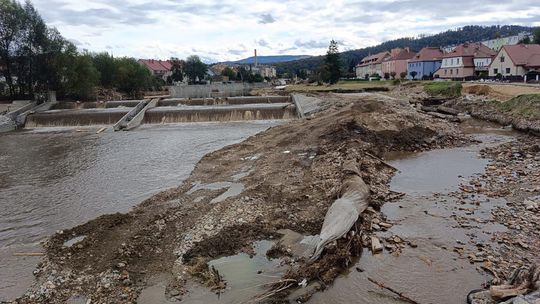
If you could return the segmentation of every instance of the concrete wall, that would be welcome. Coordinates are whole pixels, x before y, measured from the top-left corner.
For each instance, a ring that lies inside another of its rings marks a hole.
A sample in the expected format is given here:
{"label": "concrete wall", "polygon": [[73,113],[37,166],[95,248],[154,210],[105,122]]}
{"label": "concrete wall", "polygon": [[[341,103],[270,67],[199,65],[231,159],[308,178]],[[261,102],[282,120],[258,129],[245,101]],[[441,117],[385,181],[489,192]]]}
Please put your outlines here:
{"label": "concrete wall", "polygon": [[232,83],[228,84],[218,83],[213,83],[208,85],[187,85],[183,84],[169,87],[169,91],[172,98],[194,98],[217,97],[231,97],[248,95],[251,90],[255,88],[261,88],[269,85],[262,83],[257,84],[239,83]]}

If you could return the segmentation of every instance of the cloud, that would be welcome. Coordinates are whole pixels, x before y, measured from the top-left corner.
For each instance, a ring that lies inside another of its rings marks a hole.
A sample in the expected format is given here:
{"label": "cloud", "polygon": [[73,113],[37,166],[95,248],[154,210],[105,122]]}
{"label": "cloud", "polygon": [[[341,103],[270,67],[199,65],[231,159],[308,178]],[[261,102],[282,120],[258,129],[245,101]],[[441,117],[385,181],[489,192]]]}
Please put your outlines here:
{"label": "cloud", "polygon": [[269,13],[265,13],[265,14],[260,15],[260,18],[258,22],[261,24],[268,24],[276,22],[275,18],[270,14]]}
{"label": "cloud", "polygon": [[540,26],[540,1],[526,0],[460,0],[444,1],[422,0],[353,0],[327,1],[322,0],[302,1],[269,0],[253,2],[234,0],[202,0],[196,3],[184,0],[32,0],[35,6],[48,24],[57,28],[66,38],[91,51],[105,51],[112,45],[116,56],[130,56],[138,58],[167,58],[173,55],[182,58],[195,53],[203,58],[219,61],[235,60],[250,56],[256,47],[260,56],[283,54],[304,55],[320,55],[325,53],[331,38],[340,42],[340,50],[353,49],[376,45],[387,39],[417,36],[421,33],[429,35],[471,24],[483,25],[510,24]]}
{"label": "cloud", "polygon": [[260,40],[256,40],[256,44],[263,47],[269,47],[269,43],[264,39],[258,39]]}
{"label": "cloud", "polygon": [[330,40],[326,41],[318,41],[312,40],[306,41],[296,40],[294,43],[295,46],[301,48],[308,49],[312,49],[327,48]]}

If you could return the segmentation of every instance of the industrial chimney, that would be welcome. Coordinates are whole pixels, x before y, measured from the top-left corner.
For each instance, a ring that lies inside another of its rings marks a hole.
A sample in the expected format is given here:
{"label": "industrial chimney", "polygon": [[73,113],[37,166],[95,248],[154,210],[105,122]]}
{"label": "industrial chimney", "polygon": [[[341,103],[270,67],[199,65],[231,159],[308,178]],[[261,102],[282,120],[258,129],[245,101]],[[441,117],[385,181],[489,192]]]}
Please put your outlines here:
{"label": "industrial chimney", "polygon": [[256,68],[258,63],[257,60],[257,51],[258,50],[254,49],[254,65]]}

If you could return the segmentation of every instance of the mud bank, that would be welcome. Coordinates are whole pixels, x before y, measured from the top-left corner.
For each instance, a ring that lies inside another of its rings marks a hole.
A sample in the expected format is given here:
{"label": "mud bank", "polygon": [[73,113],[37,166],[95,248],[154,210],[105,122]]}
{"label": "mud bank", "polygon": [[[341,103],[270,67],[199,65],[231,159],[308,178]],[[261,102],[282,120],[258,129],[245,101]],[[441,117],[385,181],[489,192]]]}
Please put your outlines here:
{"label": "mud bank", "polygon": [[[21,303],[63,303],[88,298],[94,303],[132,303],[140,300],[141,291],[156,284],[154,277],[164,275],[158,285],[168,302],[188,297],[198,283],[213,282],[214,291],[227,286],[225,281],[205,267],[200,267],[200,262],[241,253],[253,253],[252,244],[256,241],[280,238],[280,229],[288,229],[303,235],[314,235],[319,232],[327,209],[337,197],[343,175],[341,168],[346,159],[358,162],[362,177],[371,190],[369,211],[357,221],[354,235],[350,235],[327,248],[317,262],[307,265],[303,259],[295,259],[273,247],[272,254],[283,257],[287,270],[282,278],[277,277],[275,282],[295,282],[264,297],[273,301],[284,301],[301,281],[329,283],[352,265],[352,260],[368,247],[372,219],[379,217],[377,210],[385,203],[400,196],[389,189],[388,183],[395,170],[381,158],[390,151],[420,151],[467,144],[470,140],[457,132],[454,125],[417,112],[407,102],[377,94],[324,94],[330,108],[307,120],[296,121],[270,129],[243,142],[207,155],[200,161],[188,179],[177,188],[163,192],[145,201],[130,213],[107,215],[77,227],[57,233],[45,243],[46,258],[36,271],[37,284],[16,302]],[[86,236],[68,248],[64,242],[80,236]]]}
{"label": "mud bank", "polygon": [[472,117],[500,124],[504,126],[512,126],[514,129],[525,132],[529,132],[536,135],[540,135],[540,120],[533,117],[526,117],[522,115],[518,115],[502,111],[496,106],[496,102],[476,97],[468,96],[449,101],[444,105],[461,111],[469,113]]}

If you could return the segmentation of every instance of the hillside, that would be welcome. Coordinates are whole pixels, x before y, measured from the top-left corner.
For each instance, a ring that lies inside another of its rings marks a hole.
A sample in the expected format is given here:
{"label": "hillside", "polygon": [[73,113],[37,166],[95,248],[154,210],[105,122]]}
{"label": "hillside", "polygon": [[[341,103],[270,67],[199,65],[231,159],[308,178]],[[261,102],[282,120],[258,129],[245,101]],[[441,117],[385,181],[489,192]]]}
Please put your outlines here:
{"label": "hillside", "polygon": [[[310,58],[312,57],[308,55],[274,55],[272,56],[259,56],[258,55],[257,60],[259,64],[271,64],[280,63],[298,60]],[[254,56],[246,58],[236,61],[229,61],[225,63],[234,64],[253,64],[254,62]]]}
{"label": "hillside", "polygon": [[[368,55],[399,47],[410,47],[413,51],[418,51],[424,47],[441,47],[468,42],[472,42],[493,39],[497,37],[502,37],[516,35],[521,32],[528,31],[532,31],[531,27],[518,26],[512,25],[504,26],[467,26],[455,30],[451,30],[430,36],[424,36],[416,38],[402,38],[385,42],[375,46],[354,50],[348,51],[341,53],[342,67],[344,71],[352,72],[354,67],[360,60]],[[275,64],[278,74],[286,73],[295,74],[301,69],[317,70],[322,63],[324,56],[317,56],[304,59]]]}

